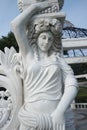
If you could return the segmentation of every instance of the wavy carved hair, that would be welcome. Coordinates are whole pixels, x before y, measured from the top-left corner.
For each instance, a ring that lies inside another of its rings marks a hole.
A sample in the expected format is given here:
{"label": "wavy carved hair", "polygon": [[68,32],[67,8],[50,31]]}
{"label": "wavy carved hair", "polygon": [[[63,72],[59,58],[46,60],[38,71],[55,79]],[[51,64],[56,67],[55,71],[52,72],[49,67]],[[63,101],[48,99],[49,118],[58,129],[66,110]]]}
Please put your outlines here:
{"label": "wavy carved hair", "polygon": [[51,48],[52,51],[61,53],[62,47],[61,39],[62,33],[62,25],[60,21],[56,19],[46,18],[40,18],[42,19],[37,19],[32,21],[31,24],[28,25],[27,36],[28,34],[29,43],[31,46],[37,43],[37,39],[39,35],[43,32],[45,32],[50,31],[52,34],[54,38],[54,40],[53,44]]}

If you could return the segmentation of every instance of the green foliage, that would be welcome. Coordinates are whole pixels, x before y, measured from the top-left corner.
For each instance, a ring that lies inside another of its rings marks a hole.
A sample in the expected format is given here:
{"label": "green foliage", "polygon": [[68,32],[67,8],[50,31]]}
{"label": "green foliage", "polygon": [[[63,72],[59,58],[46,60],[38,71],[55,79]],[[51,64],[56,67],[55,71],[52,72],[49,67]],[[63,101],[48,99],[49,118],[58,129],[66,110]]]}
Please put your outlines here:
{"label": "green foliage", "polygon": [[80,86],[78,94],[76,98],[76,102],[83,103],[87,103],[87,88],[81,87]]}
{"label": "green foliage", "polygon": [[12,45],[17,51],[17,53],[19,49],[15,38],[13,33],[11,32],[9,32],[7,36],[2,36],[2,38],[0,38],[0,50],[4,51],[5,46],[6,47],[10,48]]}
{"label": "green foliage", "polygon": [[70,64],[70,65],[74,71],[75,76],[76,75],[85,74],[87,73],[87,63],[80,63],[78,64]]}

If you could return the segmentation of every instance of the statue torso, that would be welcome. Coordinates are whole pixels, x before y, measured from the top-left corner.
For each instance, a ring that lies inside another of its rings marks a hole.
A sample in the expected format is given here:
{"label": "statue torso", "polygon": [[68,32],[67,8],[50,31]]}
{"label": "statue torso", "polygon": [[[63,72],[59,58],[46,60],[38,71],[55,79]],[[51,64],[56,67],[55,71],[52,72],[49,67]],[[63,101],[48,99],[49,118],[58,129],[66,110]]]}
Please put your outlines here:
{"label": "statue torso", "polygon": [[62,84],[62,80],[61,69],[59,64],[57,58],[52,56],[47,59],[42,61],[38,61],[32,60],[31,62],[27,62],[27,60],[26,61],[26,66],[27,66],[24,73],[25,73],[24,82],[24,90],[25,102],[29,102],[29,103],[41,100],[46,100],[53,101],[60,100],[60,99],[62,95],[62,90],[61,92]]}

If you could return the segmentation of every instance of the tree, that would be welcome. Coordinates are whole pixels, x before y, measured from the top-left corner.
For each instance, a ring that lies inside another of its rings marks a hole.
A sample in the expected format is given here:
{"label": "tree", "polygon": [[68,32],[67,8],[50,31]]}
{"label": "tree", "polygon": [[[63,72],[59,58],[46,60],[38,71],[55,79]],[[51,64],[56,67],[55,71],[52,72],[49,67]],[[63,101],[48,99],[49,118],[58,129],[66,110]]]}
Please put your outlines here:
{"label": "tree", "polygon": [[19,48],[17,44],[16,40],[13,33],[11,32],[9,32],[7,36],[2,36],[2,38],[0,38],[0,50],[4,51],[5,46],[6,47],[10,48],[12,45],[16,50],[18,53]]}

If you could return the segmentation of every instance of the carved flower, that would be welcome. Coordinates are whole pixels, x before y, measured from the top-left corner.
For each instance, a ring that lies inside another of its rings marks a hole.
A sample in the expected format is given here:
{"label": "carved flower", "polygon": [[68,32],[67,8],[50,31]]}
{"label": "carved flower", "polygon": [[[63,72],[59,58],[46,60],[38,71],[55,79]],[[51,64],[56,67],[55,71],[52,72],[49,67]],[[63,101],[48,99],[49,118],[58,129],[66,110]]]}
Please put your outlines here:
{"label": "carved flower", "polygon": [[57,19],[53,19],[49,22],[54,26],[57,22]]}

